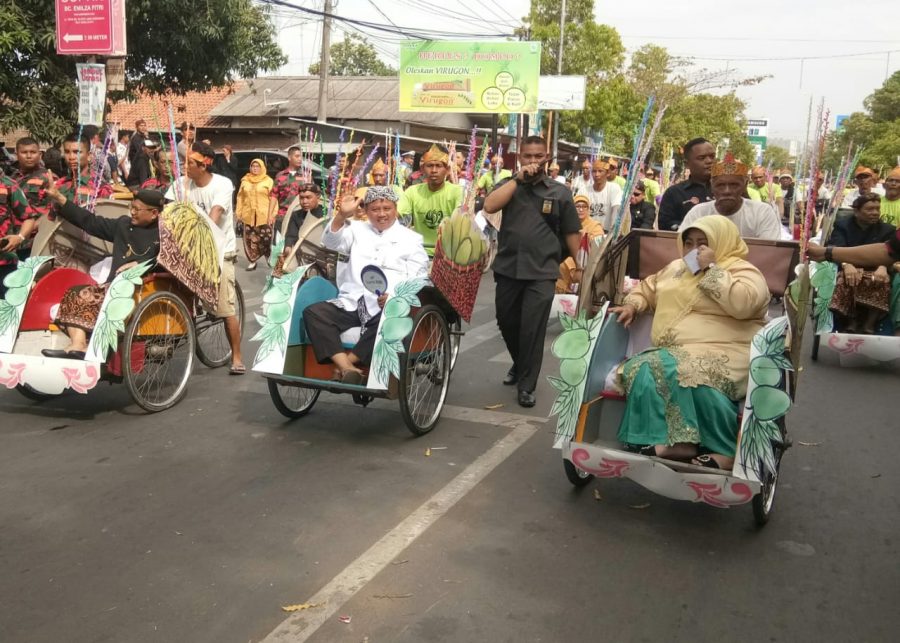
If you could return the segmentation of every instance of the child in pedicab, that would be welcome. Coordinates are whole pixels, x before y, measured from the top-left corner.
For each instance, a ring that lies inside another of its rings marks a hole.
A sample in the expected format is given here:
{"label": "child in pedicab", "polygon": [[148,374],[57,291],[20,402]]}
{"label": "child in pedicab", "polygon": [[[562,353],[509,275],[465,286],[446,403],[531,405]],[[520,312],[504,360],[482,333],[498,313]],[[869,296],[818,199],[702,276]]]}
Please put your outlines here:
{"label": "child in pedicab", "polygon": [[629,358],[619,370],[619,377],[627,395],[625,413],[619,431],[619,440],[638,453],[691,462],[696,465],[728,470],[733,467],[738,428],[738,402],[746,395],[752,338],[764,325],[770,294],[762,272],[746,260],[749,250],[733,223],[719,214],[699,219],[676,237],[681,258],[644,280],[625,298],[621,306],[611,308],[626,329],[642,312],[654,313],[651,335],[653,347]]}
{"label": "child in pedicab", "polygon": [[[363,380],[362,366],[370,363],[381,313],[387,301],[387,293],[374,294],[367,289],[363,281],[363,269],[373,265],[383,271],[390,286],[411,279],[428,276],[428,260],[422,236],[398,223],[397,195],[391,186],[371,186],[366,193],[364,203],[367,221],[354,220],[360,200],[357,196],[346,196],[325,231],[322,241],[327,248],[349,255],[346,277],[339,285],[340,291],[337,299],[312,304],[304,310],[303,321],[317,360],[322,364],[330,362],[335,366],[333,379],[348,384],[360,384]],[[345,353],[340,336],[342,332],[357,327],[362,329],[359,340],[349,353]]]}
{"label": "child in pedicab", "polygon": [[139,190],[132,201],[130,214],[115,219],[100,217],[77,205],[55,187],[49,187],[46,192],[58,207],[56,214],[89,234],[113,244],[109,276],[105,284],[75,286],[65,293],[60,303],[55,322],[69,337],[71,344],[67,349],[43,349],[42,354],[47,357],[75,359],[84,359],[88,346],[89,336],[96,322],[107,290],[117,274],[147,260],[154,260],[160,252],[158,218],[164,204],[164,196],[155,190]]}

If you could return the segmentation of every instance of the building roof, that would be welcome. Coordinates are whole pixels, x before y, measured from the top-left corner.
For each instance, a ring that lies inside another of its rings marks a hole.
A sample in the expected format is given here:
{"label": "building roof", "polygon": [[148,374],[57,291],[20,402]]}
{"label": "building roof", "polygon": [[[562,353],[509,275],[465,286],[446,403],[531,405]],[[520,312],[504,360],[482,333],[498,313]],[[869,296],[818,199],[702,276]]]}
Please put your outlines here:
{"label": "building roof", "polygon": [[210,116],[213,109],[229,96],[245,87],[244,81],[237,81],[233,86],[216,88],[206,92],[188,92],[183,95],[174,95],[170,97],[142,95],[131,101],[121,101],[114,103],[107,117],[107,122],[119,123],[123,129],[132,129],[136,120],[145,119],[152,130],[157,128],[156,122],[158,118],[160,127],[166,128],[168,120],[168,108],[165,100],[172,100],[175,124],[177,128],[183,121],[193,122],[197,128],[206,128],[215,126],[215,119]]}
{"label": "building roof", "polygon": [[[471,120],[466,114],[456,114],[421,112],[400,112],[399,107],[399,81],[397,77],[330,77],[328,85],[328,120],[355,120],[409,122],[450,127],[467,126]],[[222,101],[211,113],[214,117],[249,118],[294,117],[315,118],[317,114],[319,90],[319,77],[258,77]]]}

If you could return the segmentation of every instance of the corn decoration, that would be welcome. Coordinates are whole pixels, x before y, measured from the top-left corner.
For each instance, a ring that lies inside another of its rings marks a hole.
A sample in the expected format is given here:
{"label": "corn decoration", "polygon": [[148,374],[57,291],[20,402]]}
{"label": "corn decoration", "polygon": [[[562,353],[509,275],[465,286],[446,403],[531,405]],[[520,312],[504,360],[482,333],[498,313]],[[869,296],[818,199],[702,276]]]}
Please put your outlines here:
{"label": "corn decoration", "polygon": [[218,286],[221,272],[218,249],[210,227],[201,214],[192,203],[184,201],[169,203],[160,216],[160,252],[159,261],[181,282],[204,301],[214,304],[218,297]]}

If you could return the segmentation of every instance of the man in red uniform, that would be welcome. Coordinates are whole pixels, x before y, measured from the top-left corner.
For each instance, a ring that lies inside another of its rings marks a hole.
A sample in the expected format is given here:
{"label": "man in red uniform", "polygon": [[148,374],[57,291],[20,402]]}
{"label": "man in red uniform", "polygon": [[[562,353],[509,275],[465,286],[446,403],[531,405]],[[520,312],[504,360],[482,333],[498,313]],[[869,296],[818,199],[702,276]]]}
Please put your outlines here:
{"label": "man in red uniform", "polygon": [[56,186],[67,198],[77,205],[85,206],[91,199],[96,189],[98,198],[109,198],[112,193],[112,186],[100,176],[92,177],[90,164],[91,160],[89,140],[82,138],[73,133],[66,138],[63,143],[63,155],[68,171],[66,176],[57,181]]}
{"label": "man in red uniform", "polygon": [[15,270],[18,260],[16,249],[30,237],[35,222],[25,196],[12,179],[4,175],[0,175],[0,298],[5,297],[6,289],[2,282],[7,275]]}
{"label": "man in red uniform", "polygon": [[274,180],[274,185],[271,191],[271,199],[277,203],[277,211],[274,229],[280,231],[283,218],[291,204],[298,195],[300,186],[309,182],[304,176],[302,169],[302,154],[299,147],[294,146],[288,149],[289,166],[277,174]]}

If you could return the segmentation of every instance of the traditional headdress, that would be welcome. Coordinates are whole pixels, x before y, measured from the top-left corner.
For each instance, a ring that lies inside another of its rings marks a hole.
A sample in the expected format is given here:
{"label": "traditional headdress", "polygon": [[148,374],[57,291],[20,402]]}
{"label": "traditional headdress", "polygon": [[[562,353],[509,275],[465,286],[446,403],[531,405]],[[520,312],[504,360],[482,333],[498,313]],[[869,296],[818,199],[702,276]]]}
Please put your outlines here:
{"label": "traditional headdress", "polygon": [[900,179],[900,167],[894,167],[889,173],[886,178],[893,179]]}
{"label": "traditional headdress", "polygon": [[391,186],[373,186],[368,187],[362,204],[367,205],[375,201],[384,199],[395,203],[399,201],[399,197]]}
{"label": "traditional headdress", "polygon": [[386,165],[382,159],[378,158],[373,165],[371,171],[373,173],[386,173]]}
{"label": "traditional headdress", "polygon": [[433,144],[429,150],[424,154],[421,161],[423,165],[429,162],[434,162],[434,161],[449,165],[449,155],[435,144]]}
{"label": "traditional headdress", "polygon": [[731,152],[727,152],[723,160],[719,162],[715,163],[711,171],[711,177],[724,176],[737,176],[746,178],[748,174],[748,166],[736,159]]}
{"label": "traditional headdress", "polygon": [[867,175],[874,176],[873,170],[867,167],[859,165],[854,173],[854,178],[857,178],[862,175]]}
{"label": "traditional headdress", "polygon": [[605,161],[600,159],[596,159],[592,165],[592,169],[597,170],[597,169],[602,170],[608,170],[610,166],[608,161]]}

